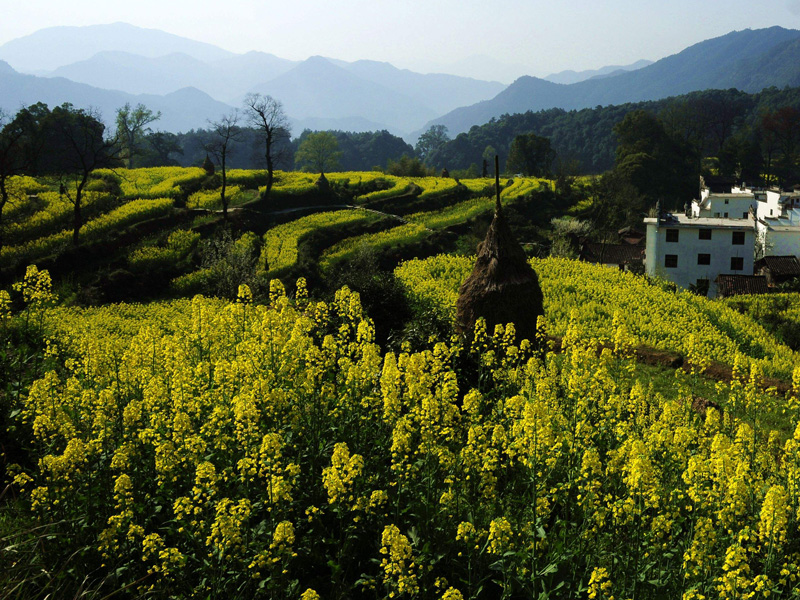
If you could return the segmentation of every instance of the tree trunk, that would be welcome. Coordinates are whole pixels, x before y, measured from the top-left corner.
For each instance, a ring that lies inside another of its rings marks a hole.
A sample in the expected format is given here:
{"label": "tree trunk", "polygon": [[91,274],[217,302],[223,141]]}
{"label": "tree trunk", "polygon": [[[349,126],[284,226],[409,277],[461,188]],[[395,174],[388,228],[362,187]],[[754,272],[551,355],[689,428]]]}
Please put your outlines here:
{"label": "tree trunk", "polygon": [[79,242],[79,236],[80,230],[82,226],[82,221],[80,199],[80,191],[76,195],[76,199],[74,207],[73,216],[73,231],[72,242],[74,246],[78,246]]}
{"label": "tree trunk", "polygon": [[268,199],[272,189],[274,178],[274,166],[272,154],[272,132],[267,131],[265,143],[266,144],[265,151],[265,156],[267,167],[267,181],[265,194],[262,199],[265,205]]}
{"label": "tree trunk", "polygon": [[221,199],[223,210],[223,216],[226,221],[228,218],[228,202],[226,196],[226,179],[227,181],[226,172],[226,150],[223,148],[221,155],[222,181],[221,192]]}
{"label": "tree trunk", "polygon": [[87,170],[84,174],[81,180],[77,185],[74,203],[73,222],[73,237],[72,241],[74,246],[77,246],[79,242],[79,234],[83,223],[81,211],[82,209],[82,192],[88,180],[89,174]]}
{"label": "tree trunk", "polygon": [[272,159],[268,154],[267,161],[267,177],[266,192],[264,196],[264,200],[267,200],[270,194],[273,185],[274,177],[274,167]]}
{"label": "tree trunk", "polygon": [[5,207],[8,201],[8,192],[6,184],[6,177],[0,177],[0,250],[1,252],[4,244],[3,231],[3,227],[2,214]]}

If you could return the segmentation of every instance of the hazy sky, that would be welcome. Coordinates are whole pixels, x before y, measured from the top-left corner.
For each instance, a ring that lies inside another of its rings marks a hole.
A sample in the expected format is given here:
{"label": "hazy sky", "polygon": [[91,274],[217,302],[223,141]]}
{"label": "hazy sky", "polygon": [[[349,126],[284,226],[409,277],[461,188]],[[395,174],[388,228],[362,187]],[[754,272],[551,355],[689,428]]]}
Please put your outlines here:
{"label": "hazy sky", "polygon": [[296,60],[317,54],[346,60],[367,59],[388,61],[400,67],[428,70],[476,55],[485,55],[504,63],[524,65],[528,74],[540,76],[566,69],[583,70],[614,64],[627,64],[643,58],[655,60],[677,52],[694,43],[735,30],[780,25],[787,28],[800,28],[800,0],[493,0],[301,0],[297,1],[229,0],[210,2],[203,0],[1,0],[0,43],[55,25],[86,25],[122,21],[211,43],[235,52],[259,50]]}

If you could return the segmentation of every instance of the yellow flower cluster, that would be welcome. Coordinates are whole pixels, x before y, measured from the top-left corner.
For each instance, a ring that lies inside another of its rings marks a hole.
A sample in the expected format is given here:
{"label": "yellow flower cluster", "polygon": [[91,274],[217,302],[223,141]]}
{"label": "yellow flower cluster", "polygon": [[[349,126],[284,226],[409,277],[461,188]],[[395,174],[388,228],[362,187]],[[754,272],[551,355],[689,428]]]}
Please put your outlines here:
{"label": "yellow flower cluster", "polygon": [[395,593],[412,595],[420,591],[416,573],[416,566],[411,546],[407,537],[401,533],[397,526],[391,524],[384,528],[381,538],[382,546],[380,552],[385,556],[380,563],[385,575],[384,584],[390,590],[390,597],[394,597]]}
{"label": "yellow flower cluster", "polygon": [[361,474],[364,464],[363,457],[357,454],[350,454],[346,443],[337,443],[334,448],[330,467],[326,467],[323,471],[323,483],[328,496],[328,502],[332,504],[342,501],[353,501],[352,489],[355,478]]}

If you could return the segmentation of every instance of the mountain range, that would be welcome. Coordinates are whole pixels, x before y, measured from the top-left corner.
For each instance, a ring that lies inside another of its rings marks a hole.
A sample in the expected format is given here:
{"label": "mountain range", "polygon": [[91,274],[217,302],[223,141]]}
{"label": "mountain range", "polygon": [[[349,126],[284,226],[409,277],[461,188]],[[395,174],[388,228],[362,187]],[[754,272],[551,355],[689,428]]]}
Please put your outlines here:
{"label": "mountain range", "polygon": [[596,77],[568,85],[560,84],[534,77],[522,76],[492,99],[457,109],[425,125],[441,124],[447,126],[451,136],[466,131],[473,125],[485,123],[502,115],[556,108],[568,110],[659,99],[705,89],[722,89],[735,88],[748,92],[756,92],[766,87],[800,86],[800,31],[776,27],[766,29],[737,31],[693,45],[681,52],[632,71],[620,72],[611,77]]}
{"label": "mountain range", "polygon": [[53,105],[69,102],[79,107],[97,107],[110,122],[117,108],[128,102],[141,102],[163,114],[157,128],[176,132],[201,127],[238,107],[247,92],[268,94],[281,101],[297,135],[305,128],[361,131],[385,129],[412,141],[433,123],[446,125],[451,136],[505,114],[552,108],[572,109],[656,99],[709,88],[736,88],[753,93],[768,86],[800,86],[800,31],[778,27],[734,32],[695,44],[677,54],[655,62],[641,61],[625,66],[609,66],[590,71],[566,71],[541,78],[522,76],[510,85],[447,74],[423,74],[397,68],[388,63],[365,60],[350,62],[317,56],[296,62],[263,52],[233,53],[212,45],[159,31],[117,23],[84,27],[59,27],[44,29],[0,46],[0,108],[13,113],[22,105],[40,101]]}

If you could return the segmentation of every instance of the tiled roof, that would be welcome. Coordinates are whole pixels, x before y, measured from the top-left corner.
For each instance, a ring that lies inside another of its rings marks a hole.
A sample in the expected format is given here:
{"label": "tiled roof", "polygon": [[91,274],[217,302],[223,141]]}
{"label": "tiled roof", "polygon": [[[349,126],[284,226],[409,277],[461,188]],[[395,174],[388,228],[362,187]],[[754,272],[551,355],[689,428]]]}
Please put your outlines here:
{"label": "tiled roof", "polygon": [[720,274],[716,280],[719,296],[728,296],[746,294],[763,294],[768,292],[766,276],[733,275],[727,274]]}
{"label": "tiled roof", "polygon": [[789,255],[787,256],[766,256],[758,260],[756,264],[758,268],[765,267],[770,270],[773,276],[800,276],[800,262],[795,256]]}
{"label": "tiled roof", "polygon": [[607,244],[588,242],[581,247],[580,259],[588,262],[604,264],[625,264],[642,263],[644,260],[644,247],[628,244]]}

